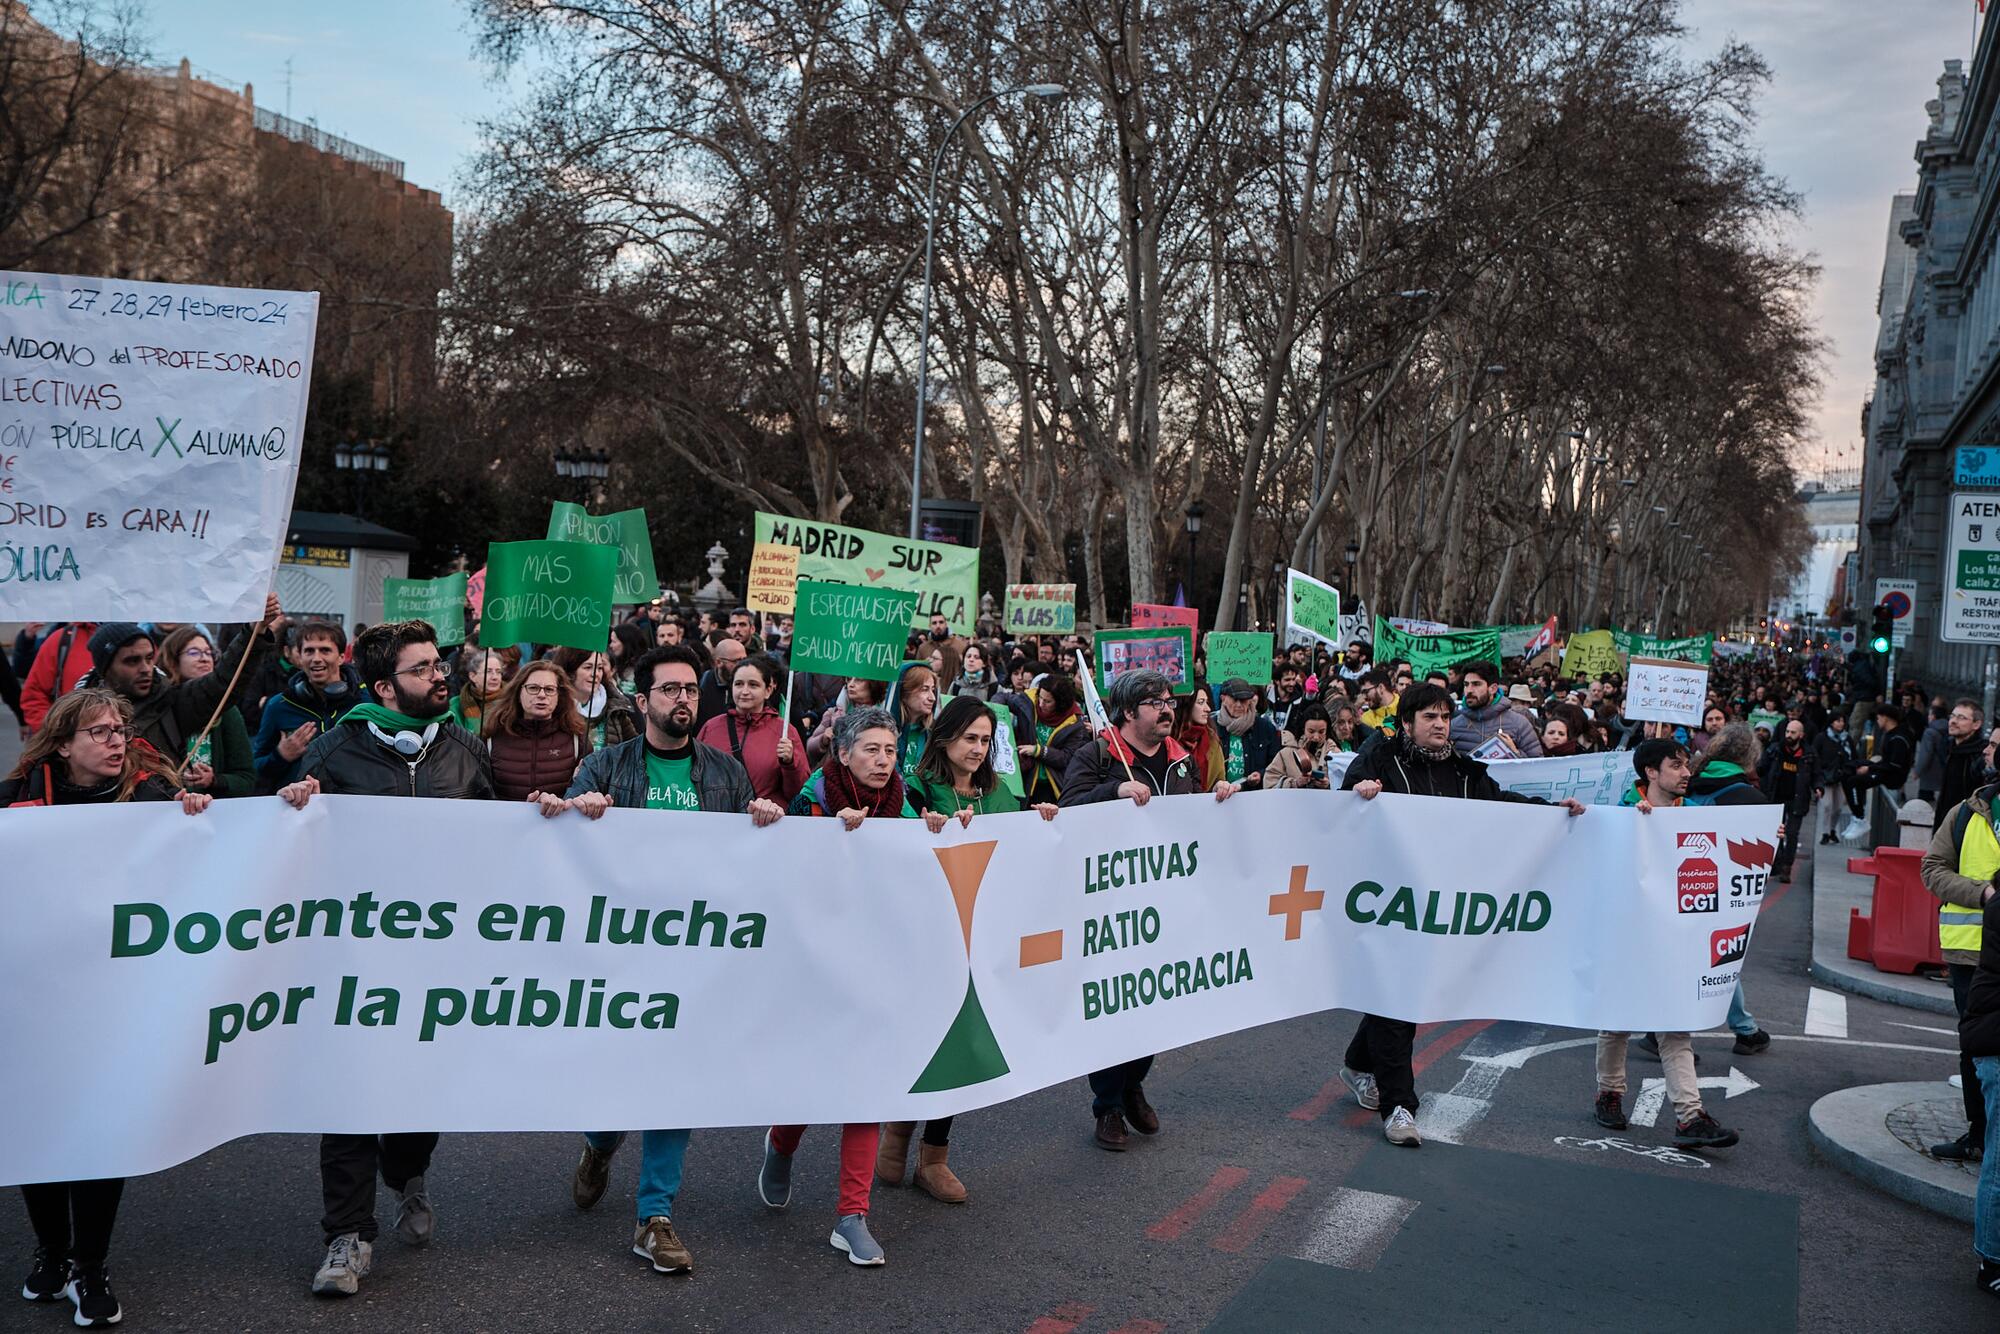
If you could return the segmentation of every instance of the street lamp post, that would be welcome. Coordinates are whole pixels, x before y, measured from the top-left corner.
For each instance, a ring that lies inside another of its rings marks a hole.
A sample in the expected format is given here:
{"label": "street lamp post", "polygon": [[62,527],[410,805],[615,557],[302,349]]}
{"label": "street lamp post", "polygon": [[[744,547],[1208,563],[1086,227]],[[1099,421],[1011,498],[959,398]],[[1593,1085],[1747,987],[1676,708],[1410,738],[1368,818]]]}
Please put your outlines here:
{"label": "street lamp post", "polygon": [[1039,83],[1015,86],[990,93],[967,107],[953,123],[937,150],[929,176],[923,290],[920,323],[920,345],[916,392],[912,475],[908,535],[913,540],[920,538],[921,471],[924,444],[927,391],[927,361],[932,299],[935,228],[937,213],[937,183],[944,155],[964,122],[984,105],[999,98],[1019,93],[1027,93],[1044,100],[1055,100],[1065,95],[1066,89],[1059,84]]}
{"label": "street lamp post", "polygon": [[365,519],[365,500],[368,475],[373,472],[386,473],[391,467],[388,447],[376,441],[342,441],[336,443],[334,449],[334,462],[337,470],[354,473],[355,511],[357,519]]}
{"label": "street lamp post", "polygon": [[606,448],[565,447],[557,449],[554,455],[554,468],[557,479],[575,481],[578,502],[587,507],[593,496],[595,485],[607,479],[609,474],[609,454]]}
{"label": "street lamp post", "polygon": [[1198,608],[1198,594],[1196,590],[1196,543],[1205,511],[1205,504],[1198,498],[1189,502],[1184,511],[1187,540],[1187,595],[1188,605]]}

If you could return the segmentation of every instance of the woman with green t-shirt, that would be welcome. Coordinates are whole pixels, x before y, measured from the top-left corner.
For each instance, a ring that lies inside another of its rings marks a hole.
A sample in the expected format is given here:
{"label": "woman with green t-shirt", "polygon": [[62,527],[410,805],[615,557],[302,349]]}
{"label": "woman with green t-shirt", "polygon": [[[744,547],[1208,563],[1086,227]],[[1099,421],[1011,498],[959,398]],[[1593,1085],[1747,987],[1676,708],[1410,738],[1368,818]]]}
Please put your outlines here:
{"label": "woman with green t-shirt", "polygon": [[[1025,806],[1001,780],[992,763],[996,721],[989,705],[976,697],[953,697],[938,715],[908,791],[909,799],[933,833],[941,833],[954,818],[965,828],[977,814],[1017,812]],[[947,1164],[951,1117],[926,1122],[914,1184],[940,1201],[958,1204],[966,1199],[966,1189]],[[876,1166],[878,1180],[900,1185],[907,1167],[907,1153],[915,1122],[885,1123]],[[1042,802],[1033,807],[1046,820],[1055,818],[1057,806]]]}

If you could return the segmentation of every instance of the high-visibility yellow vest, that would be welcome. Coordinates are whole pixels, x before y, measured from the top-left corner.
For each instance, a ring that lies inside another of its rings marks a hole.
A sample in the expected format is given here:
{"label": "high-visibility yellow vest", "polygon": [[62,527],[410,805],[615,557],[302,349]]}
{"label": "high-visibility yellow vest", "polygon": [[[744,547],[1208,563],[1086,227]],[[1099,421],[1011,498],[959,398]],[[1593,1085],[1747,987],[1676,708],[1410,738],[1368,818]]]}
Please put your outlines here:
{"label": "high-visibility yellow vest", "polygon": [[[1989,818],[1971,811],[1961,843],[1958,865],[1958,874],[1983,883],[1990,882],[1996,870],[2000,870],[2000,844]],[[1944,903],[1940,906],[1939,943],[1941,950],[1979,952],[1982,944],[1983,909]]]}

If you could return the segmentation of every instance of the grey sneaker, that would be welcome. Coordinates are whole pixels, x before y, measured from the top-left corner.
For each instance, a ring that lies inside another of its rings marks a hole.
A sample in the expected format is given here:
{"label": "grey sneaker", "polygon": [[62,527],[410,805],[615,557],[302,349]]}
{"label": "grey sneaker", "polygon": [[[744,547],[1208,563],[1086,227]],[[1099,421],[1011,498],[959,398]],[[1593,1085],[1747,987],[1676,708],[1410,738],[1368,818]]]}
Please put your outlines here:
{"label": "grey sneaker", "polygon": [[1421,1147],[1422,1142],[1414,1116],[1405,1108],[1398,1106],[1384,1122],[1384,1136],[1390,1143],[1404,1147]]}
{"label": "grey sneaker", "polygon": [[343,1233],[329,1243],[325,1259],[313,1278],[311,1289],[314,1294],[324,1296],[351,1296],[357,1292],[361,1278],[368,1273],[372,1264],[372,1244],[360,1239],[357,1233]]}
{"label": "grey sneaker", "polygon": [[758,1192],[763,1202],[772,1209],[783,1209],[788,1206],[791,1192],[791,1157],[776,1150],[767,1130],[764,1160],[758,1179]]}
{"label": "grey sneaker", "polygon": [[410,1179],[402,1190],[398,1191],[399,1208],[394,1230],[399,1238],[413,1247],[427,1246],[435,1236],[436,1216],[425,1190],[425,1179],[421,1174]]}
{"label": "grey sneaker", "polygon": [[612,1157],[612,1152],[601,1152],[586,1141],[572,1180],[572,1199],[579,1210],[589,1210],[600,1201],[608,1186],[608,1175]]}
{"label": "grey sneaker", "polygon": [[840,1217],[829,1240],[833,1247],[846,1253],[851,1263],[857,1266],[880,1266],[886,1263],[885,1253],[869,1231],[865,1214],[848,1214]]}
{"label": "grey sneaker", "polygon": [[676,1233],[670,1219],[664,1216],[653,1216],[637,1226],[632,1253],[650,1261],[655,1271],[663,1273],[686,1273],[692,1270],[691,1255]]}
{"label": "grey sneaker", "polygon": [[1343,1066],[1338,1074],[1353,1094],[1360,1107],[1371,1110],[1379,1110],[1379,1089],[1374,1075],[1351,1070]]}

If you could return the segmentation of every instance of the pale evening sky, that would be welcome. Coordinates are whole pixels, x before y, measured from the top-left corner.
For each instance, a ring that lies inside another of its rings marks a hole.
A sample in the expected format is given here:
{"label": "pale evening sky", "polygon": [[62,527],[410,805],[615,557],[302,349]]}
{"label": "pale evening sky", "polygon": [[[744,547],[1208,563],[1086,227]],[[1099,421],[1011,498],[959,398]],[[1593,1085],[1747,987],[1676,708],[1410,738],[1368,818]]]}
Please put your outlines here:
{"label": "pale evening sky", "polygon": [[[1811,308],[1831,348],[1826,387],[1816,414],[1818,438],[1799,460],[1805,474],[1858,464],[1859,406],[1871,387],[1876,298],[1890,195],[1914,183],[1913,148],[1926,126],[1923,108],[1946,58],[1971,58],[1975,6],[1971,0],[1685,0],[1690,52],[1711,51],[1733,35],[1759,49],[1774,70],[1755,133],[1771,167],[1805,197],[1805,214],[1794,241],[1817,255],[1825,271]],[[348,0],[337,6],[291,0],[154,0],[149,21],[162,64],[186,57],[220,82],[254,84],[259,104],[284,111],[287,59],[291,61],[291,114],[406,162],[408,178],[454,200],[453,179],[478,140],[477,121],[496,112],[510,95],[475,58],[462,7],[447,0]]]}

